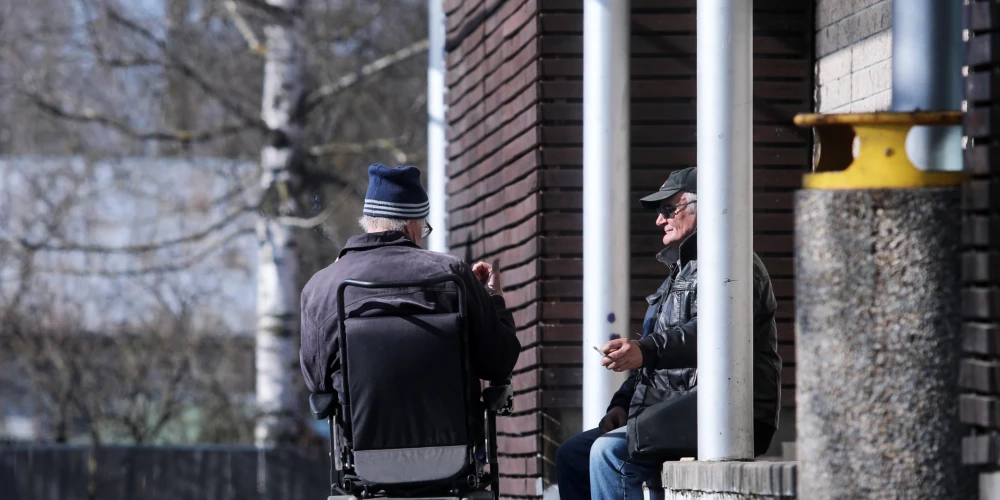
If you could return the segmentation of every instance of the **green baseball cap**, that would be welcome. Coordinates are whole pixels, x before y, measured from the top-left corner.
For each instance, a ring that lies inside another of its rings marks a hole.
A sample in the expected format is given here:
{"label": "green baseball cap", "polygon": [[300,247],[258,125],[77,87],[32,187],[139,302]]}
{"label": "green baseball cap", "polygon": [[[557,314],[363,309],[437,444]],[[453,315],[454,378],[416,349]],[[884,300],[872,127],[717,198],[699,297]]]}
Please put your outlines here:
{"label": "green baseball cap", "polygon": [[697,174],[696,167],[690,167],[672,172],[664,183],[657,192],[640,199],[640,202],[643,208],[653,210],[657,209],[662,201],[674,195],[679,192],[686,192],[697,193]]}

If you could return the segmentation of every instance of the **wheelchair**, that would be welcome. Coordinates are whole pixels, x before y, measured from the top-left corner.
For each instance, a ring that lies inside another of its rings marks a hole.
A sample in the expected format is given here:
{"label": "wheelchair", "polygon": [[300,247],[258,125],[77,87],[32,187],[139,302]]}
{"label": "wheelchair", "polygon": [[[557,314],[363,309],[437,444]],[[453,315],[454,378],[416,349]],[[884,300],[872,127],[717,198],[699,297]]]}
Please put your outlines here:
{"label": "wheelchair", "polygon": [[[514,407],[510,377],[482,388],[470,364],[465,287],[454,275],[443,275],[423,280],[374,282],[346,280],[337,288],[337,307],[340,331],[339,348],[344,393],[338,402],[337,394],[310,394],[310,408],[316,419],[327,420],[330,428],[331,488],[330,499],[409,498],[463,498],[473,500],[499,500],[499,472],[497,460],[496,416],[510,415]],[[428,314],[403,313],[399,308],[386,304],[384,300],[401,289],[440,296],[456,295],[456,312]],[[360,315],[348,318],[345,314],[345,291],[355,287],[350,303]],[[416,359],[426,360],[413,370]]]}

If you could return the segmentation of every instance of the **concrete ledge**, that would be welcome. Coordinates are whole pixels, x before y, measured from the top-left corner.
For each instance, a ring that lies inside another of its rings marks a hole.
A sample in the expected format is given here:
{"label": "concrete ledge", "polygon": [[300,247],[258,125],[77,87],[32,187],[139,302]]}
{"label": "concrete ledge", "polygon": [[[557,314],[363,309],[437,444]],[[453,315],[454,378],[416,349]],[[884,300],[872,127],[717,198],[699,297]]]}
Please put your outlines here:
{"label": "concrete ledge", "polygon": [[668,462],[663,465],[661,479],[666,499],[721,499],[764,498],[787,499],[796,497],[797,481],[796,462],[709,462],[687,461],[685,462]]}

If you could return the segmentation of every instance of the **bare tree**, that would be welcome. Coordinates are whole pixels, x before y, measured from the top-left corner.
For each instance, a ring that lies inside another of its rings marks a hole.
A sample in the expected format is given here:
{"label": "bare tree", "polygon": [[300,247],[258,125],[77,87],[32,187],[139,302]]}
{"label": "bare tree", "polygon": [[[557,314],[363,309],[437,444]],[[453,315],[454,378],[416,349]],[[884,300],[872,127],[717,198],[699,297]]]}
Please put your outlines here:
{"label": "bare tree", "polygon": [[262,189],[273,198],[272,207],[278,217],[262,217],[257,224],[257,236],[260,243],[257,296],[257,349],[256,367],[258,403],[265,416],[256,429],[255,435],[258,445],[289,439],[280,435],[293,429],[296,391],[288,390],[295,385],[296,345],[299,330],[296,241],[294,227],[281,223],[280,218],[294,216],[300,212],[296,195],[302,188],[302,177],[294,168],[302,151],[304,111],[301,107],[305,97],[305,66],[301,47],[302,2],[298,0],[267,0],[267,4],[276,11],[271,21],[265,28],[266,60],[264,68],[264,84],[261,114],[269,132],[261,152]]}
{"label": "bare tree", "polygon": [[[192,330],[178,321],[184,319],[171,314],[160,315],[161,322],[144,329],[95,332],[82,331],[69,315],[60,315],[58,309],[34,309],[50,316],[45,322],[35,322],[31,316],[20,314],[12,316],[21,335],[1,334],[5,366],[0,375],[6,386],[19,392],[34,409],[39,439],[66,442],[84,436],[95,445],[113,442],[136,444],[167,442],[243,442],[250,437],[254,411],[240,400],[241,393],[232,385],[239,370],[231,366],[219,366],[217,360],[250,362],[250,347]],[[220,358],[205,359],[209,353]]]}
{"label": "bare tree", "polygon": [[[238,330],[251,330],[239,320],[253,311],[249,300],[240,307],[230,295],[252,283],[252,264],[244,257],[252,255],[252,213],[228,223],[237,229],[230,235],[205,236],[204,241],[187,239],[187,224],[198,215],[214,220],[230,209],[198,201],[225,198],[221,191],[240,184],[230,176],[240,173],[221,164],[181,168],[183,162],[160,162],[174,169],[137,168],[136,163],[87,162],[76,157],[59,160],[0,162],[0,205],[6,215],[0,223],[0,319],[0,398],[9,404],[19,397],[32,406],[45,436],[62,443],[84,432],[95,445],[112,440],[136,443],[209,439],[215,441],[250,436],[240,423],[252,415],[238,401],[252,389],[252,350]],[[221,422],[201,421],[184,425],[192,410],[212,408],[208,416],[227,415],[228,432],[220,434]],[[177,191],[170,188],[191,183],[185,176],[195,177],[206,192]],[[115,251],[97,249],[87,238],[116,243]],[[215,233],[210,222],[193,227],[192,233]],[[191,255],[201,255],[197,263],[191,263]],[[130,241],[150,241],[154,244],[134,244]],[[191,435],[185,428],[203,431]]]}
{"label": "bare tree", "polygon": [[[364,168],[374,156],[410,164],[423,162],[425,9],[419,1],[285,0],[166,0],[161,10],[121,0],[0,0],[0,8],[18,22],[0,33],[0,83],[15,90],[0,105],[25,118],[6,148],[12,154],[78,154],[97,159],[125,155],[221,155],[247,159],[258,157],[258,181],[205,204],[230,206],[228,216],[189,232],[158,240],[152,233],[144,241],[115,246],[79,234],[19,243],[26,252],[67,253],[83,267],[63,270],[138,275],[182,269],[199,261],[216,242],[219,249],[244,228],[235,225],[248,213],[257,214],[257,401],[263,413],[255,436],[261,446],[291,440],[301,404],[297,349],[298,293],[304,277],[331,260],[356,217],[352,210],[363,193]],[[107,264],[107,255],[135,255],[132,268],[118,268]],[[335,242],[318,239],[316,229]]]}

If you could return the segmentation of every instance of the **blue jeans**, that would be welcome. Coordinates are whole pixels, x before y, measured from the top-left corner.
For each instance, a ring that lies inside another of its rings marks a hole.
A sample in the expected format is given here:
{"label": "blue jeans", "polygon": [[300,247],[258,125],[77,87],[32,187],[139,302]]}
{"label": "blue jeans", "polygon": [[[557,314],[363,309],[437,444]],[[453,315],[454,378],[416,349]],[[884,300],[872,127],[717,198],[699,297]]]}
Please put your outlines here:
{"label": "blue jeans", "polygon": [[643,500],[643,483],[657,474],[661,467],[662,461],[646,461],[630,459],[624,426],[603,435],[599,429],[592,429],[572,437],[560,446],[556,455],[556,469],[560,500]]}

